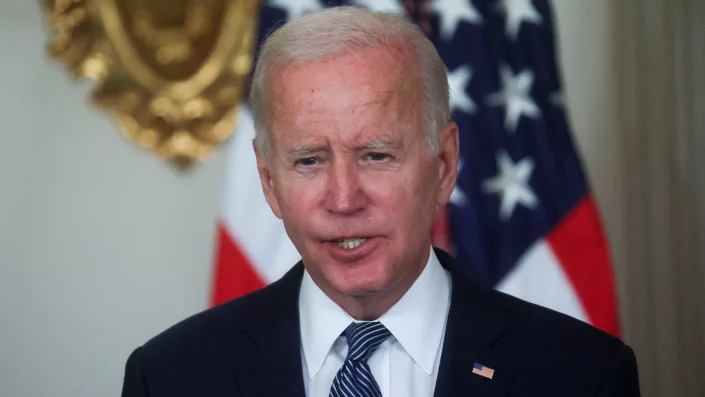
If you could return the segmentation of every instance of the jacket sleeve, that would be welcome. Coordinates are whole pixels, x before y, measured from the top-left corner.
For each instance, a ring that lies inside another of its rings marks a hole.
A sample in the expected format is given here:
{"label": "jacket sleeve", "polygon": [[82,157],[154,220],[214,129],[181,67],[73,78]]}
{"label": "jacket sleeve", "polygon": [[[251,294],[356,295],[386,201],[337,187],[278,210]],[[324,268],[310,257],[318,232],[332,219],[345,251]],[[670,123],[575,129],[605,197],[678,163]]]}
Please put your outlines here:
{"label": "jacket sleeve", "polygon": [[636,359],[634,353],[630,347],[622,343],[614,354],[610,365],[607,369],[602,384],[601,391],[598,395],[601,397],[640,397],[638,374]]}
{"label": "jacket sleeve", "polygon": [[127,360],[121,397],[147,397],[149,396],[142,366],[142,354],[141,347],[134,350]]}

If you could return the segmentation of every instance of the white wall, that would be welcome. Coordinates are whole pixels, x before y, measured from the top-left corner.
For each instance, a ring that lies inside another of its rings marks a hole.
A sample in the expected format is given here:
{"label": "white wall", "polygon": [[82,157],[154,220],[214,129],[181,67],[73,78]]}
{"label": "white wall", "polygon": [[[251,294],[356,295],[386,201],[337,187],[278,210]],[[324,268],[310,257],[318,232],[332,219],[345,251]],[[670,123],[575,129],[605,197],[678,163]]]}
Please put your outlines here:
{"label": "white wall", "polygon": [[[2,124],[0,152],[0,396],[37,397],[115,396],[119,393],[124,362],[131,349],[177,320],[206,307],[215,221],[225,157],[222,151],[189,174],[181,175],[120,138],[108,117],[86,105],[90,83],[72,81],[65,72],[43,54],[47,38],[37,1],[0,0],[0,113]],[[615,215],[621,204],[614,135],[616,130],[611,46],[615,28],[610,23],[608,1],[559,0],[555,6],[561,38],[561,57],[566,83],[566,94],[579,147],[582,151],[613,242],[621,243],[623,228]]]}
{"label": "white wall", "polygon": [[553,5],[559,40],[559,56],[563,74],[565,98],[574,136],[603,216],[603,221],[609,235],[619,281],[620,269],[618,265],[623,261],[624,229],[623,219],[620,215],[624,196],[622,173],[618,171],[621,164],[619,157],[622,152],[619,136],[618,72],[615,66],[615,42],[620,30],[612,16],[614,7],[609,0],[553,0]]}
{"label": "white wall", "polygon": [[76,397],[113,396],[119,394],[125,358],[134,347],[167,326],[206,306],[215,224],[224,159],[222,152],[189,174],[181,175],[125,141],[105,115],[87,106],[89,83],[72,81],[65,72],[43,54],[47,38],[37,1],[1,1],[0,6],[0,112],[2,123],[0,154],[0,357],[0,396],[24,397],[37,396]]}

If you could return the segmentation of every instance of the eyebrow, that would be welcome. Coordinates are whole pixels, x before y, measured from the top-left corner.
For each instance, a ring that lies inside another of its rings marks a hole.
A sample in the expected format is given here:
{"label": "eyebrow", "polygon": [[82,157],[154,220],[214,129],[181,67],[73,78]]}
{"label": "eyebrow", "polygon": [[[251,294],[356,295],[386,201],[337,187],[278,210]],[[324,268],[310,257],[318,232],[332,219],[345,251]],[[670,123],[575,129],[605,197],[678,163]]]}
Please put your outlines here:
{"label": "eyebrow", "polygon": [[397,142],[387,138],[382,138],[367,142],[357,147],[358,151],[360,149],[364,150],[367,149],[397,149],[403,146],[401,142]]}
{"label": "eyebrow", "polygon": [[311,155],[311,154],[322,151],[323,149],[322,147],[314,145],[298,145],[293,147],[286,150],[287,155],[293,157],[299,157]]}
{"label": "eyebrow", "polygon": [[[380,138],[362,144],[355,147],[355,150],[368,150],[391,149],[398,149],[404,146],[403,144],[386,138]],[[286,150],[287,156],[294,157],[305,157],[325,150],[324,147],[316,145],[296,145]]]}

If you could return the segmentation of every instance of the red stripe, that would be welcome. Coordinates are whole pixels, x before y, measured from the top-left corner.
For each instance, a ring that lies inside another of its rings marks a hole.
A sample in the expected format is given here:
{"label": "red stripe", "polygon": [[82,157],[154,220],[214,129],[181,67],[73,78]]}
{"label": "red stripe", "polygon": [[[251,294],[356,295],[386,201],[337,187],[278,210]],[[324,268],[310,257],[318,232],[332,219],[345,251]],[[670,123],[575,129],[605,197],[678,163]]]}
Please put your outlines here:
{"label": "red stripe", "polygon": [[586,311],[591,324],[615,336],[619,336],[620,330],[616,304],[615,290],[608,245],[592,198],[588,196],[582,200],[578,204],[548,237],[548,241],[553,251],[572,284]]}
{"label": "red stripe", "polygon": [[211,305],[216,305],[264,287],[265,283],[256,271],[251,263],[240,249],[225,226],[219,222],[218,227],[217,249],[211,300]]}

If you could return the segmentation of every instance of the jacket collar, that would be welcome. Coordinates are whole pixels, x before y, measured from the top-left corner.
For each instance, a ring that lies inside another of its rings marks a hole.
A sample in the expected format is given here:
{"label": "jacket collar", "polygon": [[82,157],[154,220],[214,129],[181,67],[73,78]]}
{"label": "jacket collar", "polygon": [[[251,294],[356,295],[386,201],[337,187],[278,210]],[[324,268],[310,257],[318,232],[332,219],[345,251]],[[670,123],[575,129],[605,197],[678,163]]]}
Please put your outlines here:
{"label": "jacket collar", "polygon": [[[434,395],[438,397],[460,395],[505,396],[509,389],[512,377],[511,370],[492,350],[493,344],[500,340],[509,330],[509,318],[489,303],[495,301],[490,295],[492,291],[474,281],[462,272],[459,265],[446,252],[436,249],[436,254],[442,266],[450,271],[452,280],[451,304],[448,316],[440,365]],[[253,351],[243,353],[235,374],[237,383],[244,396],[304,396],[298,304],[298,296],[304,269],[300,261],[281,279],[258,293],[262,294],[266,304],[258,305],[257,309],[261,314],[249,322],[243,330],[252,343]],[[494,369],[493,379],[489,379],[472,373],[475,363]]]}
{"label": "jacket collar", "polygon": [[[493,351],[493,344],[500,340],[509,330],[509,318],[501,313],[500,309],[490,304],[496,300],[490,297],[494,292],[479,284],[463,273],[456,261],[445,252],[437,249],[436,252],[441,263],[451,273],[452,283],[451,301],[440,365],[434,396],[439,397],[444,396],[467,395],[490,396],[494,397],[505,396],[508,392],[512,377],[510,369]],[[475,363],[495,370],[491,380],[472,372]]]}
{"label": "jacket collar", "polygon": [[252,350],[241,355],[240,363],[235,370],[236,381],[243,395],[248,397],[261,396],[281,396],[304,397],[304,392],[300,346],[299,318],[297,300],[303,272],[303,266],[300,261],[278,281],[255,294],[262,294],[263,304],[253,309],[259,314],[242,329],[252,343]]}

